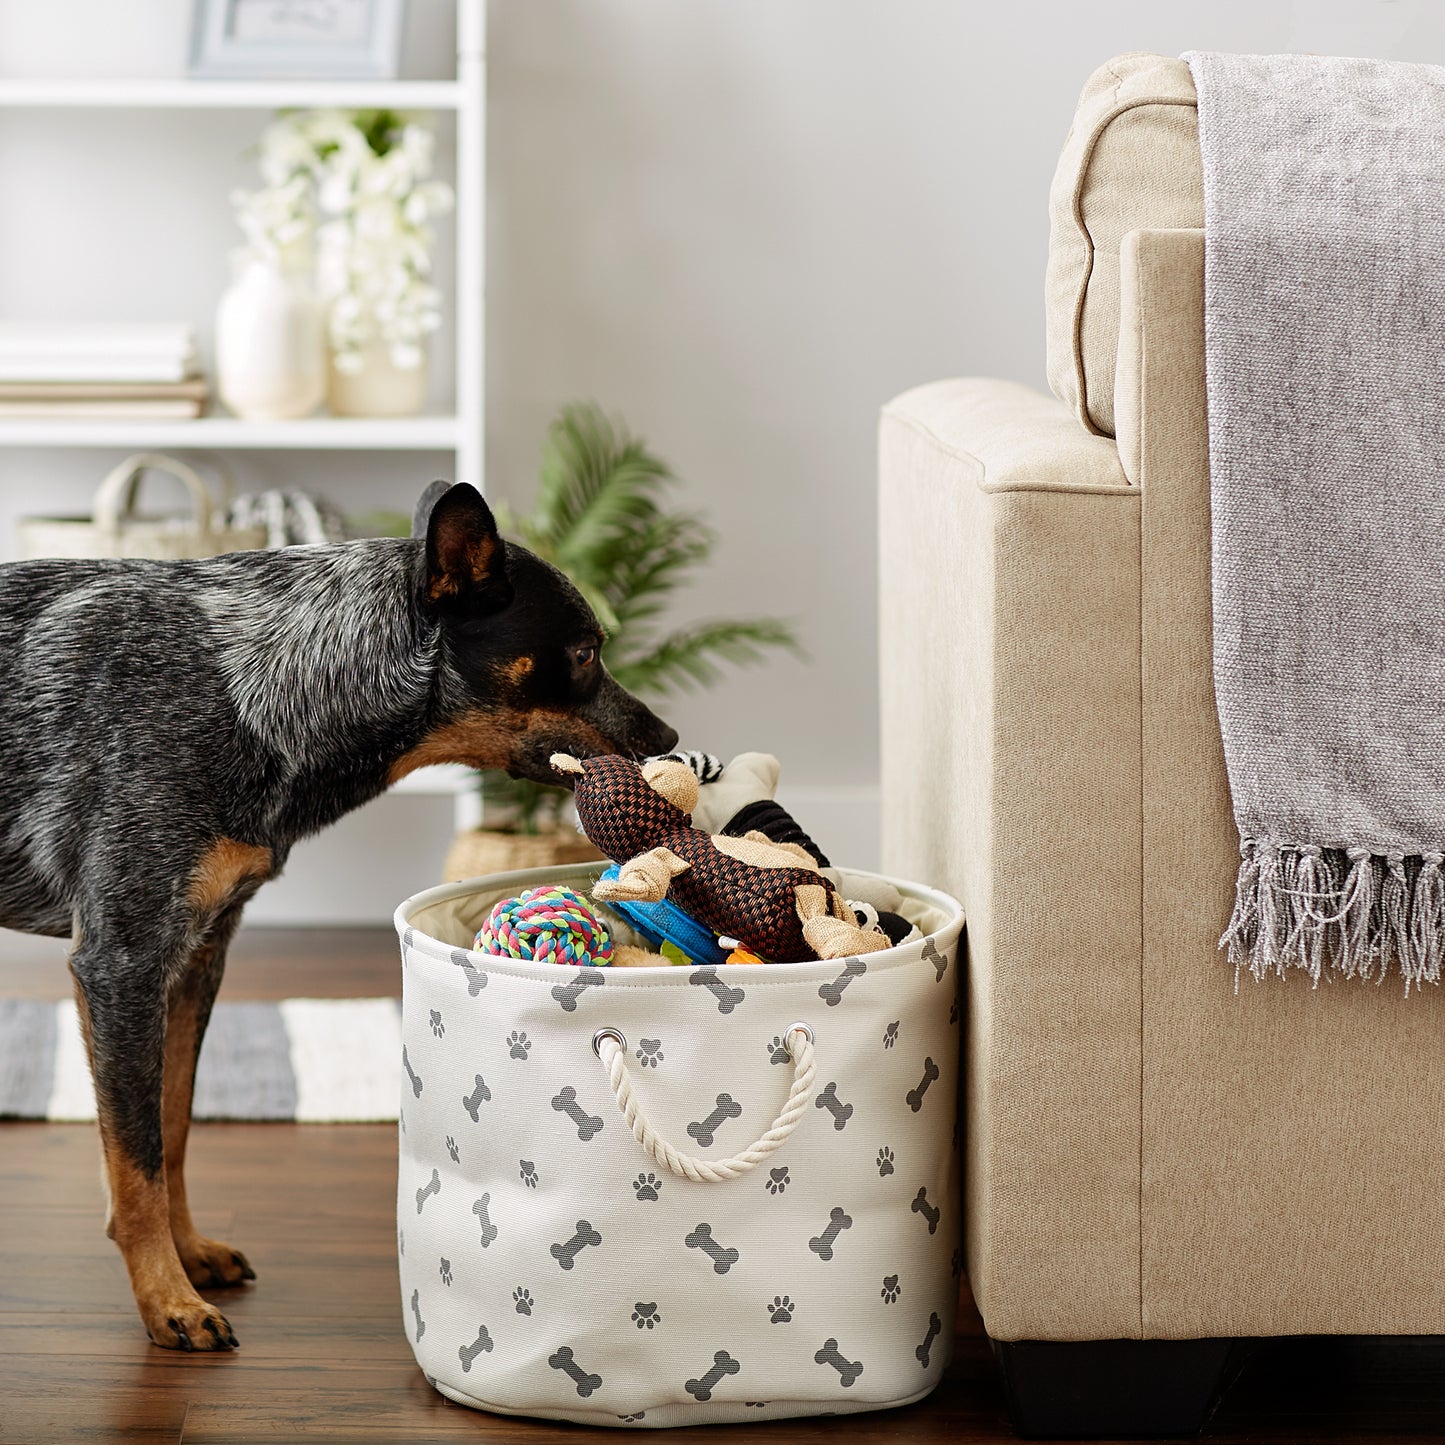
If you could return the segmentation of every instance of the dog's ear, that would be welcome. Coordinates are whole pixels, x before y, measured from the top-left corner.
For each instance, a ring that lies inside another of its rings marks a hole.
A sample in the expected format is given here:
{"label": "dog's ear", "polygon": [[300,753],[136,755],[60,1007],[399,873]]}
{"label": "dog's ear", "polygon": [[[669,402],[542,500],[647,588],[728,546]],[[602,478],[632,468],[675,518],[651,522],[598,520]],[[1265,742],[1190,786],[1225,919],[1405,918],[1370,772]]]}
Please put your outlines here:
{"label": "dog's ear", "polygon": [[424,539],[427,534],[430,517],[437,502],[449,489],[452,484],[442,480],[437,480],[428,485],[418,499],[413,515],[411,535],[414,539]]}
{"label": "dog's ear", "polygon": [[497,530],[493,514],[479,493],[470,484],[460,483],[449,487],[431,507],[426,529],[426,552],[425,600],[435,607],[459,607],[468,611],[496,611],[510,603],[513,591],[505,570],[505,545]]}

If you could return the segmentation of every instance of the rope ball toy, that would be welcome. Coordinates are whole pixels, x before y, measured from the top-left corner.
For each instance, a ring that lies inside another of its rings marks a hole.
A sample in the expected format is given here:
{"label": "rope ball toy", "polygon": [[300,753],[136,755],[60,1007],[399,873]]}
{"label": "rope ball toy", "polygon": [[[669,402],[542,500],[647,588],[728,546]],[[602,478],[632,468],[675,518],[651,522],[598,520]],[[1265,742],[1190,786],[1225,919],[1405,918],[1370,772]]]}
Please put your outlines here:
{"label": "rope ball toy", "polygon": [[474,951],[507,957],[563,965],[609,966],[613,961],[613,941],[607,929],[579,894],[564,886],[539,886],[496,904],[475,936]]}

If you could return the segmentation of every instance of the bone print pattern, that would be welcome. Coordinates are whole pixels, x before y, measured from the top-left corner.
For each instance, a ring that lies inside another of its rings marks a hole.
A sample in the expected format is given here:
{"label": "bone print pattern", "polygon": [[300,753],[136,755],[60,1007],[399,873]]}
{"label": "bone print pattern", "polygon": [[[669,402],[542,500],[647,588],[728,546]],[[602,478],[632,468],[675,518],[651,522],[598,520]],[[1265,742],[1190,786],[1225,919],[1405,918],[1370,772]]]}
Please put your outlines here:
{"label": "bone print pattern", "polygon": [[[628,1005],[657,996],[621,973],[609,981],[594,970],[560,968],[536,983],[456,949],[434,955],[419,935],[408,960],[401,1080],[411,1132],[401,1141],[408,1251],[401,1261],[406,1321],[422,1371],[463,1400],[526,1412],[529,1405],[588,1423],[653,1420],[661,1408],[723,1411],[727,1420],[840,1410],[910,1397],[936,1383],[951,1322],[957,1186],[940,1164],[954,1120],[956,1027],[945,1027],[957,972],[949,945],[927,958],[912,944],[922,986],[947,981],[921,1014],[884,954],[809,966],[811,978],[777,987],[778,974],[712,966],[677,971],[661,1006],[629,1014]],[[624,1065],[652,1126],[676,1148],[735,1153],[776,1119],[794,1069],[785,1038],[795,1020],[815,1029],[819,1079],[797,1131],[752,1179],[735,1189],[680,1179],[640,1147],[617,1109],[590,1044],[597,1028],[614,1027],[628,1039]],[[602,1317],[626,1327],[626,1350],[595,1331]],[[415,986],[437,964],[450,983],[432,992]],[[790,1405],[753,1408],[741,1393]]]}
{"label": "bone print pattern", "polygon": [[930,1087],[940,1076],[939,1068],[931,1056],[925,1059],[922,1077],[917,1087],[909,1091],[906,1098],[911,1110],[916,1114],[922,1109],[924,1098]]}
{"label": "bone print pattern", "polygon": [[461,1346],[458,1351],[459,1361],[464,1372],[470,1371],[473,1362],[481,1353],[490,1353],[494,1348],[494,1342],[486,1327],[483,1325],[478,1327],[477,1336],[471,1344]]}
{"label": "bone print pattern", "polygon": [[553,1243],[550,1247],[550,1253],[564,1271],[572,1270],[576,1257],[582,1249],[588,1246],[600,1246],[602,1242],[602,1235],[593,1228],[587,1219],[578,1219],[574,1233],[566,1242]]}
{"label": "bone print pattern", "polygon": [[841,1206],[836,1206],[831,1210],[829,1222],[821,1234],[809,1240],[809,1249],[825,1262],[830,1261],[834,1254],[834,1245],[840,1233],[852,1227],[853,1220]]}
{"label": "bone print pattern", "polygon": [[863,1372],[864,1367],[861,1362],[847,1360],[840,1352],[837,1339],[830,1337],[816,1353],[814,1359],[816,1363],[828,1365],[837,1370],[842,1387],[847,1388],[851,1387]]}
{"label": "bone print pattern", "polygon": [[563,1345],[549,1357],[548,1363],[551,1368],[565,1372],[575,1385],[577,1394],[585,1399],[601,1387],[603,1380],[600,1375],[583,1370],[577,1363],[571,1347]]}
{"label": "bone print pattern", "polygon": [[485,971],[478,969],[471,954],[458,949],[451,952],[451,960],[454,965],[461,969],[467,980],[468,996],[474,998],[487,986],[488,976]]}
{"label": "bone print pattern", "polygon": [[829,1007],[835,1007],[841,1002],[844,992],[854,979],[863,976],[867,970],[867,965],[860,957],[847,960],[842,971],[834,980],[819,987],[818,994]]}
{"label": "bone print pattern", "polygon": [[724,1248],[713,1237],[711,1224],[704,1222],[698,1224],[694,1230],[688,1234],[684,1242],[688,1249],[700,1249],[712,1259],[715,1274],[724,1275],[741,1258],[737,1248]]}
{"label": "bone print pattern", "polygon": [[552,1110],[567,1114],[576,1128],[578,1140],[586,1142],[602,1131],[604,1124],[600,1117],[590,1115],[579,1105],[576,1089],[568,1084],[551,1101]]}
{"label": "bone print pattern", "polygon": [[686,1381],[685,1388],[700,1404],[711,1399],[712,1391],[724,1377],[738,1374],[741,1370],[741,1364],[725,1350],[715,1352],[713,1366],[702,1377]]}
{"label": "bone print pattern", "polygon": [[687,1125],[686,1133],[703,1148],[712,1147],[717,1129],[726,1121],[740,1117],[742,1113],[742,1107],[727,1092],[716,1095],[715,1108],[705,1119]]}
{"label": "bone print pattern", "polygon": [[820,1109],[825,1109],[832,1115],[835,1131],[843,1131],[854,1112],[854,1106],[839,1099],[837,1092],[837,1081],[830,1081],[815,1098],[815,1106]]}

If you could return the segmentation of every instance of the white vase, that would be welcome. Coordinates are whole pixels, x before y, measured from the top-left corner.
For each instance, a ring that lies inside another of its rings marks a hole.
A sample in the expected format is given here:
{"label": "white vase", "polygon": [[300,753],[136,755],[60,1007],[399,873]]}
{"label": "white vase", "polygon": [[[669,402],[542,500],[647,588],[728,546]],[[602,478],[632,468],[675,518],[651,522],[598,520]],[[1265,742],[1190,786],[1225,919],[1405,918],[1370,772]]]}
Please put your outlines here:
{"label": "white vase", "polygon": [[243,255],[237,260],[233,281],[219,303],[216,321],[216,357],[218,392],[224,404],[245,420],[266,421],[304,417],[313,412],[324,396],[326,385],[325,317],[308,278],[302,270],[256,256]]}
{"label": "white vase", "polygon": [[373,341],[361,351],[361,369],[349,372],[338,369],[333,358],[329,370],[327,397],[330,411],[337,416],[365,417],[412,416],[422,412],[427,396],[429,372],[425,351],[417,367],[405,368],[396,366],[386,345]]}

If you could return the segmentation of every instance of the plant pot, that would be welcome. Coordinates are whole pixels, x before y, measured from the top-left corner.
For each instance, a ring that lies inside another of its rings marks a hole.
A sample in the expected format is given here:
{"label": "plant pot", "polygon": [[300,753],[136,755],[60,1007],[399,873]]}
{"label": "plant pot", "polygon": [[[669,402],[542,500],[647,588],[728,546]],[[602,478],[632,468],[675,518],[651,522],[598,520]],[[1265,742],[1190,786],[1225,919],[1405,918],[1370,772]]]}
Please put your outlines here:
{"label": "plant pot", "polygon": [[336,416],[365,417],[393,417],[417,415],[424,409],[429,384],[429,367],[424,351],[418,365],[410,368],[399,368],[393,361],[388,346],[373,342],[361,351],[361,368],[355,372],[338,369],[333,356],[328,369],[327,398],[329,410]]}
{"label": "plant pot", "polygon": [[456,835],[444,861],[442,881],[446,883],[527,869],[595,861],[603,856],[585,837],[568,826],[538,833],[524,833],[493,829],[469,830]]}

